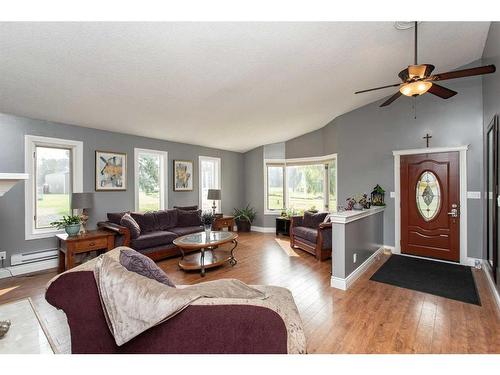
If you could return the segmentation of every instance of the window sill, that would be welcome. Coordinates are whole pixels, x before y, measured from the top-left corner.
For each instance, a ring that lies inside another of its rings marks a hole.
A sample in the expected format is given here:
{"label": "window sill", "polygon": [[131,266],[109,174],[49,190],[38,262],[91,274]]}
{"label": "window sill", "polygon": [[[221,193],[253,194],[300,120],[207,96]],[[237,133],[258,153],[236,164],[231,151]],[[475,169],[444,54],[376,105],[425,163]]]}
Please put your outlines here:
{"label": "window sill", "polygon": [[30,233],[26,233],[25,236],[25,240],[35,240],[39,239],[52,238],[56,236],[58,234],[64,233],[64,230],[55,230],[51,231]]}
{"label": "window sill", "polygon": [[280,216],[281,214],[281,212],[273,211],[265,211],[264,214],[266,216]]}

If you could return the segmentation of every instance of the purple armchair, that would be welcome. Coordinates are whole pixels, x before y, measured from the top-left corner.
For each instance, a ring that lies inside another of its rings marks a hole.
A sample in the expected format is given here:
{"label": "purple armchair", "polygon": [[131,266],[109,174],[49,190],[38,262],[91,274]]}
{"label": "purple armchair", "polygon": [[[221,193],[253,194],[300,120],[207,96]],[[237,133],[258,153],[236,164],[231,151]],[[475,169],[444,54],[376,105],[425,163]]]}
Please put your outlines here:
{"label": "purple armchair", "polygon": [[292,248],[296,247],[315,255],[318,260],[322,261],[331,257],[332,249],[332,235],[331,222],[328,221],[328,212],[314,214],[310,212],[306,211],[303,216],[294,216],[291,218],[290,231],[290,244]]}

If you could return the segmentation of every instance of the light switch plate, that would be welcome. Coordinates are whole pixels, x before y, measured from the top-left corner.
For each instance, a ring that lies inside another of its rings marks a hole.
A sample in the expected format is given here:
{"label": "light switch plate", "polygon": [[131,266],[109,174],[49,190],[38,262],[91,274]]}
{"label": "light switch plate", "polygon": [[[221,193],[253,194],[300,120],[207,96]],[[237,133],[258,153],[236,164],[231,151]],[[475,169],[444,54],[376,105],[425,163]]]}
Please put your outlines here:
{"label": "light switch plate", "polygon": [[392,192],[391,190],[390,194],[390,198],[395,198],[395,192]]}

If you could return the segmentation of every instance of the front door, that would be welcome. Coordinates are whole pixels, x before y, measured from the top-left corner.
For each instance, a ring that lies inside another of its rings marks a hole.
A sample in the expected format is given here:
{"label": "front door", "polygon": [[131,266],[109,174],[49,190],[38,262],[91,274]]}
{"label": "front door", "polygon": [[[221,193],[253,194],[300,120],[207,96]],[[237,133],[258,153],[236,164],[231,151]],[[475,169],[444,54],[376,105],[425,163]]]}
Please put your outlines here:
{"label": "front door", "polygon": [[400,172],[401,182],[401,253],[452,261],[460,262],[459,239],[460,215],[459,158],[459,152],[449,152],[447,153],[437,153],[401,156]]}

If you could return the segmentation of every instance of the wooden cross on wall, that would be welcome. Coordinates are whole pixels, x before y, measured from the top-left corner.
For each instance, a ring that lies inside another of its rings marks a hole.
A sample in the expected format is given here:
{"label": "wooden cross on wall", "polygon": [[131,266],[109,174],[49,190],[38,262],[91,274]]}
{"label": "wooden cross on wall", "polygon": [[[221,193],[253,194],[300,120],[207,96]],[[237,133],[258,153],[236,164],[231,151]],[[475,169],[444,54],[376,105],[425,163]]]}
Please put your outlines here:
{"label": "wooden cross on wall", "polygon": [[433,137],[427,133],[426,136],[423,137],[423,139],[426,139],[426,147],[429,148],[429,140]]}

